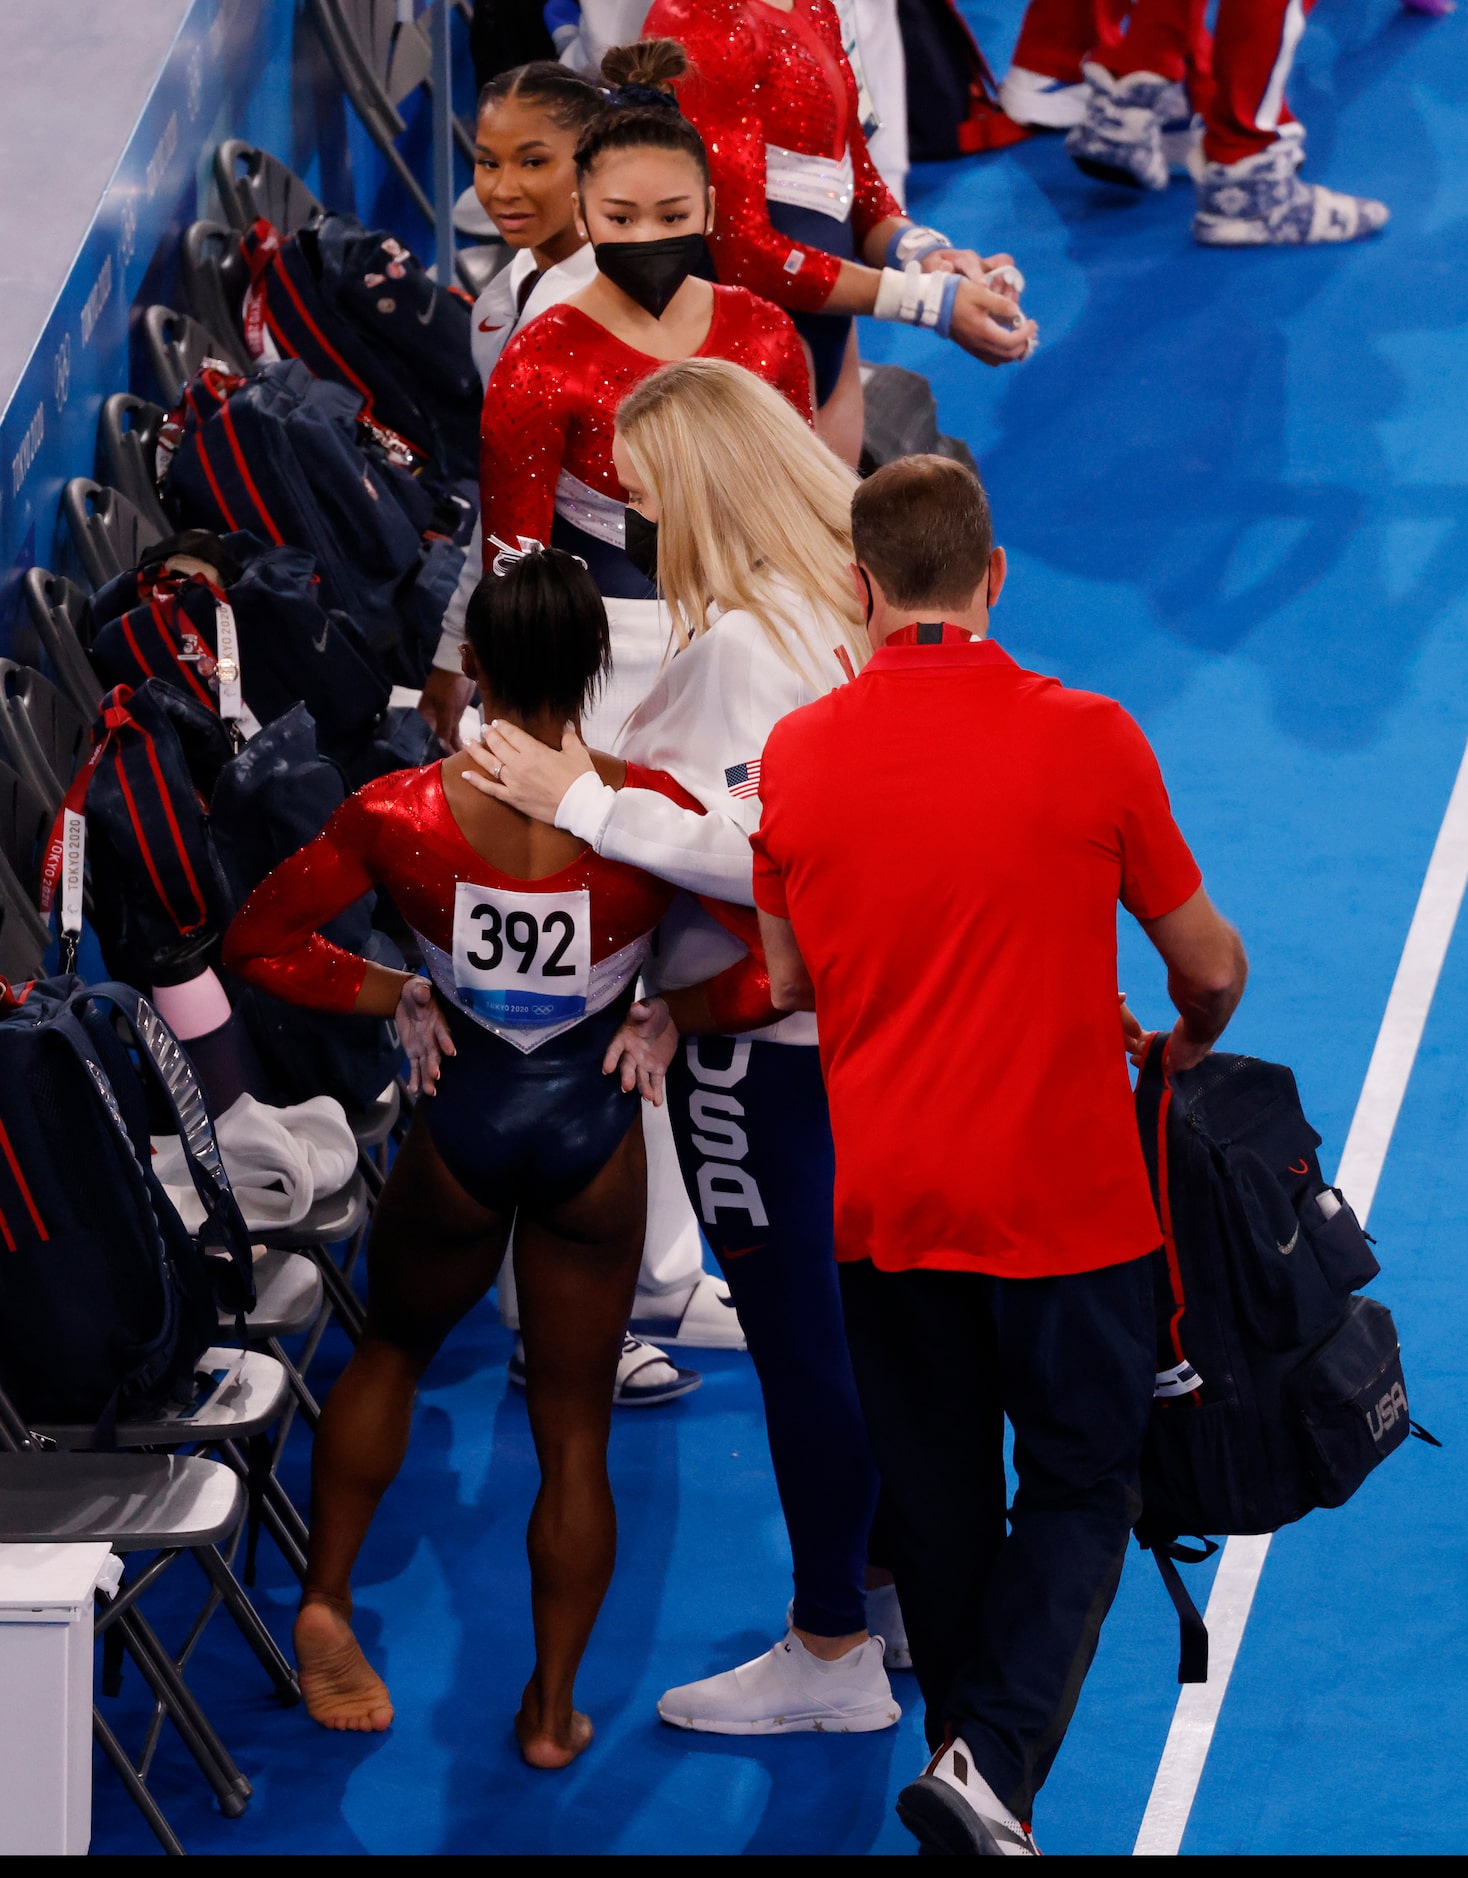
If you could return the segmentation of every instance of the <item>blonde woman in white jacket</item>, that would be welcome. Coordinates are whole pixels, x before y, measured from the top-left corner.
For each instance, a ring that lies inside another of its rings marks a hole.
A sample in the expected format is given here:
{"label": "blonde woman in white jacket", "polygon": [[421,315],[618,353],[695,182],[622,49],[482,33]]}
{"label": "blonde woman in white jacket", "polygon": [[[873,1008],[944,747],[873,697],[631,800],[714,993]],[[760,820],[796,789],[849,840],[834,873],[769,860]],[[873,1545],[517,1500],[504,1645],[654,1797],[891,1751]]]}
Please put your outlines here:
{"label": "blonde woman in white jacket", "polygon": [[[572,731],[558,754],[502,725],[490,725],[475,756],[485,791],[685,888],[753,906],[750,834],[759,823],[758,776],[763,743],[778,719],[850,678],[868,651],[850,577],[849,511],[854,478],[778,394],[737,366],[702,358],[665,366],[631,394],[618,411],[615,459],[629,499],[629,538],[652,560],[677,633],[661,678],[620,735],[616,753],[671,772],[700,806],[686,809],[646,791],[605,789]],[[685,1184],[734,1298],[762,1386],[771,1453],[793,1555],[794,1595],[789,1634],[763,1658],[665,1693],[658,1711],[671,1724],[715,1733],[858,1732],[888,1727],[900,1716],[883,1665],[884,1640],[869,1633],[865,1568],[878,1485],[853,1380],[839,1301],[832,1238],[833,1155],[813,1017],[800,1013],[747,1036],[689,1038],[668,1065],[668,1101]],[[656,971],[662,985],[688,985],[722,968],[739,945],[685,901],[665,920]],[[890,1588],[878,1593],[889,1643],[903,1648]]]}

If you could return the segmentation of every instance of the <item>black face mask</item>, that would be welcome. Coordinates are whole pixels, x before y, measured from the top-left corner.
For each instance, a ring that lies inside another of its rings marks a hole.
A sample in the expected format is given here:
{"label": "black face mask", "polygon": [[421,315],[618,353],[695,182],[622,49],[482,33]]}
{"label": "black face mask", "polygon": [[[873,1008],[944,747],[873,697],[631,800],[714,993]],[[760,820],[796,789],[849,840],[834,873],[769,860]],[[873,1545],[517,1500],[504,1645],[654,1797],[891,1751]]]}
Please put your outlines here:
{"label": "black face mask", "polygon": [[628,506],[625,511],[625,550],[634,567],[650,581],[656,582],[658,575],[658,524],[650,520],[635,508]]}
{"label": "black face mask", "polygon": [[654,318],[660,318],[683,283],[704,258],[707,249],[702,233],[648,241],[602,241],[592,245],[598,270]]}

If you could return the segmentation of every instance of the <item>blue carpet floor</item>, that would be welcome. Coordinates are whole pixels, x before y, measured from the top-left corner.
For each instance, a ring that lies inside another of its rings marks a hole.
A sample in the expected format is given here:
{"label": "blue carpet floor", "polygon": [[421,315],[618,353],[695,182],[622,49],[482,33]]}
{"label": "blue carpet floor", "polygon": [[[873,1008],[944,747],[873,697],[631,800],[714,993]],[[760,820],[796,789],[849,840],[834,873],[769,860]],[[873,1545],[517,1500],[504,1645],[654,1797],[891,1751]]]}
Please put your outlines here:
{"label": "blue carpet floor", "polygon": [[[1255,974],[1230,1042],[1292,1064],[1335,1167],[1468,728],[1468,264],[1468,29],[1399,12],[1393,0],[1325,0],[1312,17],[1290,96],[1309,129],[1310,176],[1384,197],[1395,213],[1384,239],[1356,250],[1220,254],[1190,244],[1190,190],[1130,198],[1081,180],[1054,137],[913,177],[911,210],[987,251],[1014,249],[1044,341],[1028,366],[993,374],[933,339],[869,327],[864,351],[929,373],[946,428],[967,438],[982,464],[1013,570],[995,632],[1021,661],[1123,699],[1154,740],[1215,898],[1245,932]],[[911,1851],[890,1802],[923,1757],[917,1713],[885,1736],[722,1742],[661,1729],[652,1709],[659,1690],[759,1651],[781,1627],[789,1568],[748,1361],[710,1356],[703,1391],[667,1410],[618,1418],[611,1452],[623,1535],[617,1576],[580,1684],[598,1742],[565,1776],[531,1774],[515,1758],[508,1722],[531,1661],[523,1529],[536,1478],[522,1401],[504,1384],[509,1340],[486,1308],[456,1338],[424,1388],[410,1459],[363,1557],[359,1594],[364,1640],[392,1683],[399,1719],[387,1737],[330,1737],[278,1706],[232,1631],[215,1622],[190,1674],[256,1791],[241,1821],[222,1820],[175,1739],[166,1737],[155,1785],[184,1842],[196,1853],[878,1853]],[[1268,1560],[1183,1850],[1187,1852],[1448,1853],[1468,1839],[1461,1691],[1467,1675],[1463,1365],[1468,945],[1460,934],[1449,957],[1371,1220],[1419,1417],[1448,1444],[1440,1455],[1410,1443],[1347,1507],[1281,1535]],[[1173,1713],[1176,1633],[1150,1561],[1134,1556],[1036,1824],[1047,1852],[1130,1851]],[[98,1767],[95,1851],[154,1849],[109,1772]],[[1146,1022],[1167,1016],[1157,963],[1129,929],[1122,934],[1123,983]],[[1018,26],[1019,0],[987,0],[967,10],[999,70]],[[286,1638],[292,1587],[265,1545],[259,1604]],[[294,1441],[285,1475],[303,1489],[305,1445]],[[165,1632],[186,1582],[153,1604]],[[138,1714],[136,1677],[114,1710]]]}

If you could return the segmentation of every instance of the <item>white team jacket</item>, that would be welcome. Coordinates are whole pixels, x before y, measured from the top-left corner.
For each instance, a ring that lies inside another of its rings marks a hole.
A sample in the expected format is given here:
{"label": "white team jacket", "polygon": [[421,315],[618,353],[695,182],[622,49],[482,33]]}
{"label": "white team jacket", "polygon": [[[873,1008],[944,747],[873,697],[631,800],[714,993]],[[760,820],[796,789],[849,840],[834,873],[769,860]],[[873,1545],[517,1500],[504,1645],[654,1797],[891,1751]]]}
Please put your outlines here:
{"label": "white team jacket", "polygon": [[[758,766],[769,731],[781,718],[845,681],[832,646],[842,640],[838,624],[818,622],[803,603],[795,602],[809,621],[804,677],[782,659],[756,618],[741,610],[720,615],[708,632],[673,657],[617,742],[617,755],[673,774],[709,811],[702,816],[648,790],[615,790],[590,773],[580,776],[563,798],[555,822],[609,858],[636,866],[690,891],[745,905],[753,905],[750,835],[759,826]],[[742,946],[690,899],[682,898],[665,919],[647,977],[670,987],[699,982],[740,957]],[[751,1035],[794,1044],[816,1043],[814,1015],[799,1012]]]}
{"label": "white team jacket", "polygon": [[[478,297],[472,311],[471,343],[474,362],[486,389],[503,349],[513,335],[541,313],[587,287],[596,273],[595,257],[589,242],[566,260],[541,273],[521,310],[517,310],[518,293],[535,264],[530,249],[520,249]],[[481,531],[475,529],[456,590],[445,611],[434,667],[458,673],[467,603],[483,576]]]}

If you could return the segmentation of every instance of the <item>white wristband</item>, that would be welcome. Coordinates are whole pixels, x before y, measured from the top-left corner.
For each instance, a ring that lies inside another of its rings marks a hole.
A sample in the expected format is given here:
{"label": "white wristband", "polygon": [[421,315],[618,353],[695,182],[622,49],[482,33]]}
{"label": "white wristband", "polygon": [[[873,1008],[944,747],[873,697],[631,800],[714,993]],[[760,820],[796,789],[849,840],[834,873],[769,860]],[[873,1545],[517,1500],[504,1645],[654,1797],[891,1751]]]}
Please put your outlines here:
{"label": "white wristband", "polygon": [[925,273],[915,261],[902,271],[890,268],[882,270],[873,316],[877,319],[935,328],[939,326],[944,310],[945,295],[956,285],[957,277],[947,273]]}

